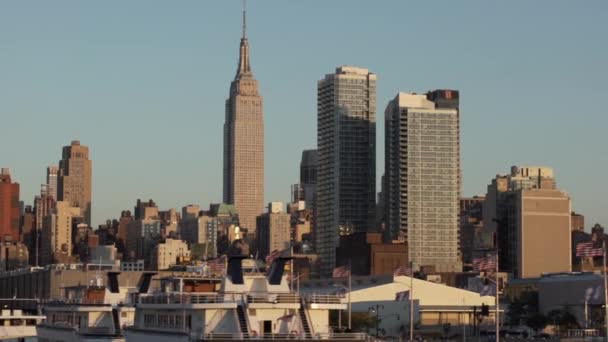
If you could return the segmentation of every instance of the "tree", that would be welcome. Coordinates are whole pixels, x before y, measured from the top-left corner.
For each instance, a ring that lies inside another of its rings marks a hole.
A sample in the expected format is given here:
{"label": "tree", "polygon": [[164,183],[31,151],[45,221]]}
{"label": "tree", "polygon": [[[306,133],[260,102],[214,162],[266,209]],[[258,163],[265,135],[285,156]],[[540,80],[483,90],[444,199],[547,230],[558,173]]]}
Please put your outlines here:
{"label": "tree", "polygon": [[[367,312],[352,312],[352,330],[356,332],[367,332],[376,328],[376,316]],[[330,313],[330,326],[339,327],[339,315],[337,310],[331,310]],[[342,327],[347,329],[348,325],[348,315],[347,311],[342,311]]]}
{"label": "tree", "polygon": [[207,257],[208,259],[215,254],[215,247],[213,243],[207,242],[206,243],[194,244],[193,243],[190,247],[191,251],[191,256],[193,260],[203,260],[205,256],[205,250],[207,253]]}
{"label": "tree", "polygon": [[548,318],[540,313],[533,313],[527,317],[525,321],[526,325],[533,329],[537,334],[539,330],[540,330],[544,329],[547,325],[549,321],[548,322]]}
{"label": "tree", "polygon": [[516,326],[524,322],[534,314],[538,313],[538,292],[534,291],[524,291],[516,298],[509,304],[509,309],[507,312],[507,318],[508,324]]}
{"label": "tree", "polygon": [[548,321],[559,327],[560,331],[571,329],[575,329],[580,327],[578,323],[576,318],[568,308],[562,308],[560,309],[555,309],[551,311],[547,315]]}

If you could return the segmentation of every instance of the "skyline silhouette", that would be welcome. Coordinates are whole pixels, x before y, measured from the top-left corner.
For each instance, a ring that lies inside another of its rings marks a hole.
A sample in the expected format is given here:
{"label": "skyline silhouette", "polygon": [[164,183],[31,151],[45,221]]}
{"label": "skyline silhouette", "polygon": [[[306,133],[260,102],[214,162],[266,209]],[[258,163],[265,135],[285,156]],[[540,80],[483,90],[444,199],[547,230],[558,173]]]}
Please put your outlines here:
{"label": "skyline silhouette", "polygon": [[[479,1],[446,4],[387,1],[379,5],[365,1],[303,2],[260,1],[248,3],[248,34],[251,44],[251,61],[265,106],[265,202],[288,200],[290,183],[297,183],[302,150],[316,146],[316,81],[343,64],[368,68],[378,75],[376,171],[378,182],[384,171],[384,109],[398,91],[424,92],[441,87],[460,90],[463,196],[484,195],[487,185],[496,174],[507,174],[511,165],[537,165],[555,168],[558,187],[572,195],[572,209],[585,215],[588,229],[596,222],[608,225],[606,186],[603,178],[608,164],[603,128],[608,121],[600,102],[606,92],[608,48],[602,44],[608,6],[605,2],[589,2],[582,6],[564,1],[519,2],[489,6]],[[66,1],[31,5],[16,1],[0,5],[0,41],[4,47],[0,55],[0,109],[3,130],[0,136],[0,166],[11,168],[13,179],[21,184],[21,200],[30,205],[44,180],[46,167],[58,163],[62,147],[77,139],[89,147],[93,168],[93,226],[119,216],[121,210],[132,209],[137,198],[155,200],[161,208],[177,208],[194,202],[204,208],[222,200],[222,125],[224,121],[224,103],[235,68],[241,31],[241,1],[180,2],[179,6],[158,1],[107,2],[86,4]]]}

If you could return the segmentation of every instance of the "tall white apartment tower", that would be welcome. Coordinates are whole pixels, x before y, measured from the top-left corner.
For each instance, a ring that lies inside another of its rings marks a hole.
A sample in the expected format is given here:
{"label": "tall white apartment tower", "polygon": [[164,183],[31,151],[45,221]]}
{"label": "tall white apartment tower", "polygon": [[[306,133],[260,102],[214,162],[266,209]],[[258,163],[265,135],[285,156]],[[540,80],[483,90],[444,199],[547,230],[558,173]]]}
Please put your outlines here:
{"label": "tall white apartment tower", "polygon": [[315,245],[321,261],[320,270],[322,275],[329,275],[335,265],[335,249],[337,245],[339,226],[349,226],[351,231],[368,231],[374,228],[375,216],[375,203],[376,95],[376,75],[363,68],[348,66],[341,66],[332,74],[327,74],[323,79],[318,81],[318,122],[317,131],[318,147],[317,198],[317,226],[315,234]]}
{"label": "tall white apartment tower", "polygon": [[420,266],[435,266],[436,271],[460,271],[462,266],[459,250],[460,147],[459,128],[458,92],[453,90],[437,90],[423,95],[406,93],[399,93],[388,105],[385,112],[385,180],[386,184],[385,213],[387,225],[384,235],[385,240],[396,239],[404,239],[408,242],[409,260]]}

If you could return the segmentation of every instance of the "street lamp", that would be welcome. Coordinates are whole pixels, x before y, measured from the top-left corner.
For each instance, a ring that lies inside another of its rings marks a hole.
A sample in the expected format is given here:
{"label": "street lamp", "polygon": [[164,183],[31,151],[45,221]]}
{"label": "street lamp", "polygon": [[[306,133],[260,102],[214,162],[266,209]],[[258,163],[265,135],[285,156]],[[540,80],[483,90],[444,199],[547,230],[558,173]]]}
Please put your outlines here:
{"label": "street lamp", "polygon": [[496,218],[492,218],[492,221],[496,223],[495,242],[496,260],[495,258],[496,266],[496,274],[495,279],[496,283],[495,306],[495,331],[496,329],[495,341],[498,342],[500,341],[500,326],[499,297],[499,253],[499,241],[498,236],[499,232],[499,228],[505,229],[506,223],[508,223],[505,218],[498,219]]}
{"label": "street lamp", "polygon": [[379,322],[380,320],[379,315],[379,311],[384,309],[384,306],[381,304],[375,304],[368,308],[368,312],[375,314],[376,318],[376,329],[375,327],[376,333],[376,338],[380,337],[379,336]]}
{"label": "street lamp", "polygon": [[348,291],[348,327],[349,333],[352,329],[352,309],[351,294],[350,281],[349,284],[349,288],[346,288],[346,287],[339,284],[333,284],[334,287],[339,287],[345,290],[346,291]]}

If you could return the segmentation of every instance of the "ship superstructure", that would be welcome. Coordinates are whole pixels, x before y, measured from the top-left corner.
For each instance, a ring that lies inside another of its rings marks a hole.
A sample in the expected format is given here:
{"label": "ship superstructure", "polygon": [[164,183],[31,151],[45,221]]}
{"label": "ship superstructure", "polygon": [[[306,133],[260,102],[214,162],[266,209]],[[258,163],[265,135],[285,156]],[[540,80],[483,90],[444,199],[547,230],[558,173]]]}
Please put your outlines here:
{"label": "ship superstructure", "polygon": [[333,334],[329,325],[329,310],[345,310],[346,306],[340,296],[324,295],[303,296],[290,288],[287,275],[283,272],[285,264],[290,258],[280,257],[274,260],[267,271],[263,273],[256,269],[244,270],[241,262],[247,257],[239,256],[228,257],[227,273],[225,277],[196,274],[165,277],[161,279],[160,292],[139,295],[136,309],[134,325],[124,330],[128,342],[175,341],[229,340],[254,339],[290,339],[295,340],[318,339],[332,339],[339,336],[344,340],[360,340],[365,338],[365,334]]}

